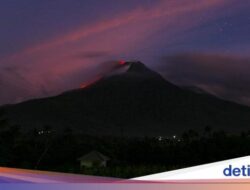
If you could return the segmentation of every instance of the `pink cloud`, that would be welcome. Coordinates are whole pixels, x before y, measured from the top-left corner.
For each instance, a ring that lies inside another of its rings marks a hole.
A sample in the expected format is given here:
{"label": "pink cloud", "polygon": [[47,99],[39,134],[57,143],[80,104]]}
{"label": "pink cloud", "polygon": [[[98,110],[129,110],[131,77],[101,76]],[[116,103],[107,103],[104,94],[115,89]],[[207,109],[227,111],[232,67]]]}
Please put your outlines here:
{"label": "pink cloud", "polygon": [[[5,65],[15,68],[19,68],[23,80],[20,84],[22,87],[22,91],[27,91],[31,95],[28,97],[34,97],[41,96],[46,91],[46,95],[51,95],[72,88],[78,87],[83,80],[87,80],[98,75],[102,72],[98,70],[98,65],[105,60],[117,58],[134,58],[134,52],[139,51],[146,51],[144,48],[155,42],[159,35],[172,41],[173,37],[185,31],[198,25],[205,21],[200,19],[200,14],[205,12],[223,7],[232,1],[222,0],[181,0],[179,1],[162,1],[151,8],[136,8],[114,16],[114,18],[101,20],[98,22],[75,28],[69,33],[65,34],[59,31],[58,37],[44,41],[44,42],[27,48],[1,61]],[[79,60],[73,56],[79,52],[88,52],[91,51],[109,52],[107,56],[93,58],[87,57]],[[18,84],[21,79],[13,78],[6,82]],[[206,17],[207,21],[219,15],[216,14]],[[167,28],[166,33],[158,33],[163,28]],[[24,100],[27,95],[22,95]]]}

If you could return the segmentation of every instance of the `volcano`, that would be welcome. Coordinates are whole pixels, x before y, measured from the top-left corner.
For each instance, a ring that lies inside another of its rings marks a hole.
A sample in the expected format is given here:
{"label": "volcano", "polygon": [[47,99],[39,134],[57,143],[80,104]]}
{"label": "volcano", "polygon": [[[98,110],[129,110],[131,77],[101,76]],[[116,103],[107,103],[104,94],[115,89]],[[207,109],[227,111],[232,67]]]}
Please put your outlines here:
{"label": "volcano", "polygon": [[242,105],[220,99],[211,95],[193,92],[193,91],[179,87],[167,81],[160,75],[156,72],[151,70],[142,63],[137,62],[126,62],[127,68],[124,72],[117,74],[103,77],[95,83],[84,88],[66,92],[58,96],[27,101],[19,104],[12,105],[5,107],[7,115],[12,124],[17,124],[25,130],[29,130],[33,128],[41,128],[45,126],[49,126],[59,133],[66,128],[71,128],[73,132],[91,135],[132,136],[168,136],[180,133],[190,129],[201,131],[208,125],[217,130],[224,130],[230,132],[239,132],[242,130],[248,130],[250,126],[250,108]]}

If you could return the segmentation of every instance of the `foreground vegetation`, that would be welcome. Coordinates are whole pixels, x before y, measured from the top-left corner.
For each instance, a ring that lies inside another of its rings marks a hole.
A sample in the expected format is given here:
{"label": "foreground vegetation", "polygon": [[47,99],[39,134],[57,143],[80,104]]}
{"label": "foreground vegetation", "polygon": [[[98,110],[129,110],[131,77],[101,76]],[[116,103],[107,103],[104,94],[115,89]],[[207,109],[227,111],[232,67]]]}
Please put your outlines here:
{"label": "foreground vegetation", "polygon": [[[41,130],[35,129],[31,131],[22,133],[19,126],[9,126],[2,113],[0,113],[0,166],[57,171],[64,172],[78,173],[126,178],[145,175],[190,166],[243,156],[250,154],[250,132],[245,132],[236,135],[228,134],[223,131],[217,131],[208,126],[204,128],[204,132],[198,133],[193,130],[189,130],[178,137],[175,135],[150,138],[138,138],[100,137],[95,137],[82,134],[74,134],[69,128],[65,129],[63,133],[57,134],[52,127],[46,126]],[[106,168],[100,168],[80,169],[77,158],[93,150],[97,150],[106,155],[111,159]]]}

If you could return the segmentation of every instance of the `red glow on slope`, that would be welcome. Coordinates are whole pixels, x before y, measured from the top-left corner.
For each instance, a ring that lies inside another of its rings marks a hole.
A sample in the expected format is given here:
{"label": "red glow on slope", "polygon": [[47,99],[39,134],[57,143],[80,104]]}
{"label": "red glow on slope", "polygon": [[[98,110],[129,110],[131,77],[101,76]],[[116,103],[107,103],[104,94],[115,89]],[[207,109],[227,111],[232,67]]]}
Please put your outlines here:
{"label": "red glow on slope", "polygon": [[126,62],[127,61],[121,60],[119,62],[120,65],[124,65]]}
{"label": "red glow on slope", "polygon": [[93,84],[100,80],[102,77],[99,76],[94,79],[81,84],[80,87],[82,89],[92,85]]}

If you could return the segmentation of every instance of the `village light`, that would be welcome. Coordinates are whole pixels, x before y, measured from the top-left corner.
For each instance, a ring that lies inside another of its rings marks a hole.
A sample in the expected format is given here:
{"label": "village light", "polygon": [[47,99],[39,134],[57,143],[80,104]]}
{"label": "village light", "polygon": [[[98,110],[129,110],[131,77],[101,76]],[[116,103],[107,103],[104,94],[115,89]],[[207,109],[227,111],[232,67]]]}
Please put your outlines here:
{"label": "village light", "polygon": [[161,137],[160,135],[158,138],[158,141],[162,141],[163,139],[162,135]]}

